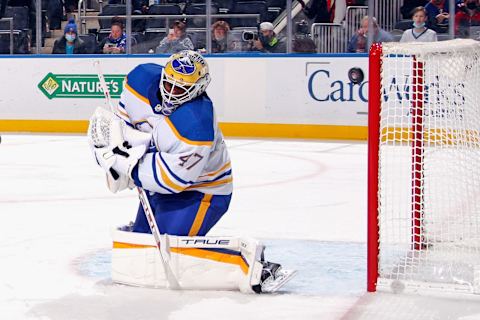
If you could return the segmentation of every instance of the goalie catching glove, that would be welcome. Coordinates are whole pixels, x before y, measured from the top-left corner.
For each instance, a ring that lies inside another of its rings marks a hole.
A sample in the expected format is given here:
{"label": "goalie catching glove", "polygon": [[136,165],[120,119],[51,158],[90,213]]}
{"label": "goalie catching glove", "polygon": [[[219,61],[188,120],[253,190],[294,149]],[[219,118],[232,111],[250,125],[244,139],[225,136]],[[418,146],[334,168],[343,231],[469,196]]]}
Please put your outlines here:
{"label": "goalie catching glove", "polygon": [[88,131],[88,138],[91,149],[97,162],[106,171],[108,188],[114,193],[135,186],[132,179],[131,174],[133,169],[149,147],[151,139],[151,135],[131,128],[121,119],[111,112],[103,108],[99,107],[90,119]]}

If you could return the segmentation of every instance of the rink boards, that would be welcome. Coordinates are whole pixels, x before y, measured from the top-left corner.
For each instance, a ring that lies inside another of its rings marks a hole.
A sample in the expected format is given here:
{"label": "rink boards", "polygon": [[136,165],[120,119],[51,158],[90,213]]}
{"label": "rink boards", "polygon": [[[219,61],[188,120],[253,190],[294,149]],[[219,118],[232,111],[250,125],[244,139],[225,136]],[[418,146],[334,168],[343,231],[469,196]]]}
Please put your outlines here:
{"label": "rink boards", "polygon": [[[331,139],[348,139],[363,140],[367,138],[368,62],[366,55],[221,55],[208,57],[212,81],[207,91],[214,102],[218,119],[226,136]],[[113,97],[117,99],[121,93],[124,76],[139,63],[165,63],[166,56],[96,56],[84,55],[72,58],[63,56],[30,56],[0,57],[0,64],[3,80],[0,89],[0,132],[42,132],[81,133],[86,131],[87,121],[97,106],[104,104],[103,95],[99,87],[93,63],[96,59],[100,61]],[[352,83],[349,78],[349,71],[353,68],[360,68],[365,76],[362,82]]]}

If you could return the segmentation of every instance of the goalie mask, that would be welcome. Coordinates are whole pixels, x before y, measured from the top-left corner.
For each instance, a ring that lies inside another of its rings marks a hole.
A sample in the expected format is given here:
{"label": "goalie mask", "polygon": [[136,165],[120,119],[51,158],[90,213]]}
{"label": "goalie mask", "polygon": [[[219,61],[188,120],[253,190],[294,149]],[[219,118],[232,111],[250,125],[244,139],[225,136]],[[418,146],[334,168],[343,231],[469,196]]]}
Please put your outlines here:
{"label": "goalie mask", "polygon": [[160,82],[160,90],[163,102],[161,112],[168,117],[178,106],[199,96],[204,93],[210,81],[210,77],[208,65],[202,56],[198,53],[193,51],[186,50],[172,55],[168,60],[163,70]]}

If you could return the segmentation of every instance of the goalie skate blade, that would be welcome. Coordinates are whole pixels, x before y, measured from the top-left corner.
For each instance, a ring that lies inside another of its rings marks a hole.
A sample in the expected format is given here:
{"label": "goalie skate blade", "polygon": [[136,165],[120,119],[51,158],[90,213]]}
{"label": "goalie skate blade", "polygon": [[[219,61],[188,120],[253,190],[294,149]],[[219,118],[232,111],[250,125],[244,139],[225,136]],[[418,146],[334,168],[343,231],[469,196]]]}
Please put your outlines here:
{"label": "goalie skate blade", "polygon": [[276,279],[272,280],[268,280],[268,279],[263,283],[261,289],[263,294],[264,293],[272,293],[276,292],[295,276],[297,272],[297,270],[283,270],[283,269],[278,272],[277,277]]}

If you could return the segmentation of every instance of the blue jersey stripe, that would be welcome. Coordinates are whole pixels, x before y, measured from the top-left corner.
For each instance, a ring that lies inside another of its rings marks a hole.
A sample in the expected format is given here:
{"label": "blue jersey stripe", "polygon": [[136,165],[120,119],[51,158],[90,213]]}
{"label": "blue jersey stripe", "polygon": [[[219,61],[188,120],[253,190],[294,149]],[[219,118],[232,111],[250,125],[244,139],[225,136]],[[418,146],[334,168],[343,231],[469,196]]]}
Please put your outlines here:
{"label": "blue jersey stripe", "polygon": [[160,187],[173,194],[174,192],[168,188],[166,187],[162,184],[161,183],[158,178],[156,167],[155,154],[153,154],[152,159],[152,169],[154,174],[154,178],[156,182]]}

